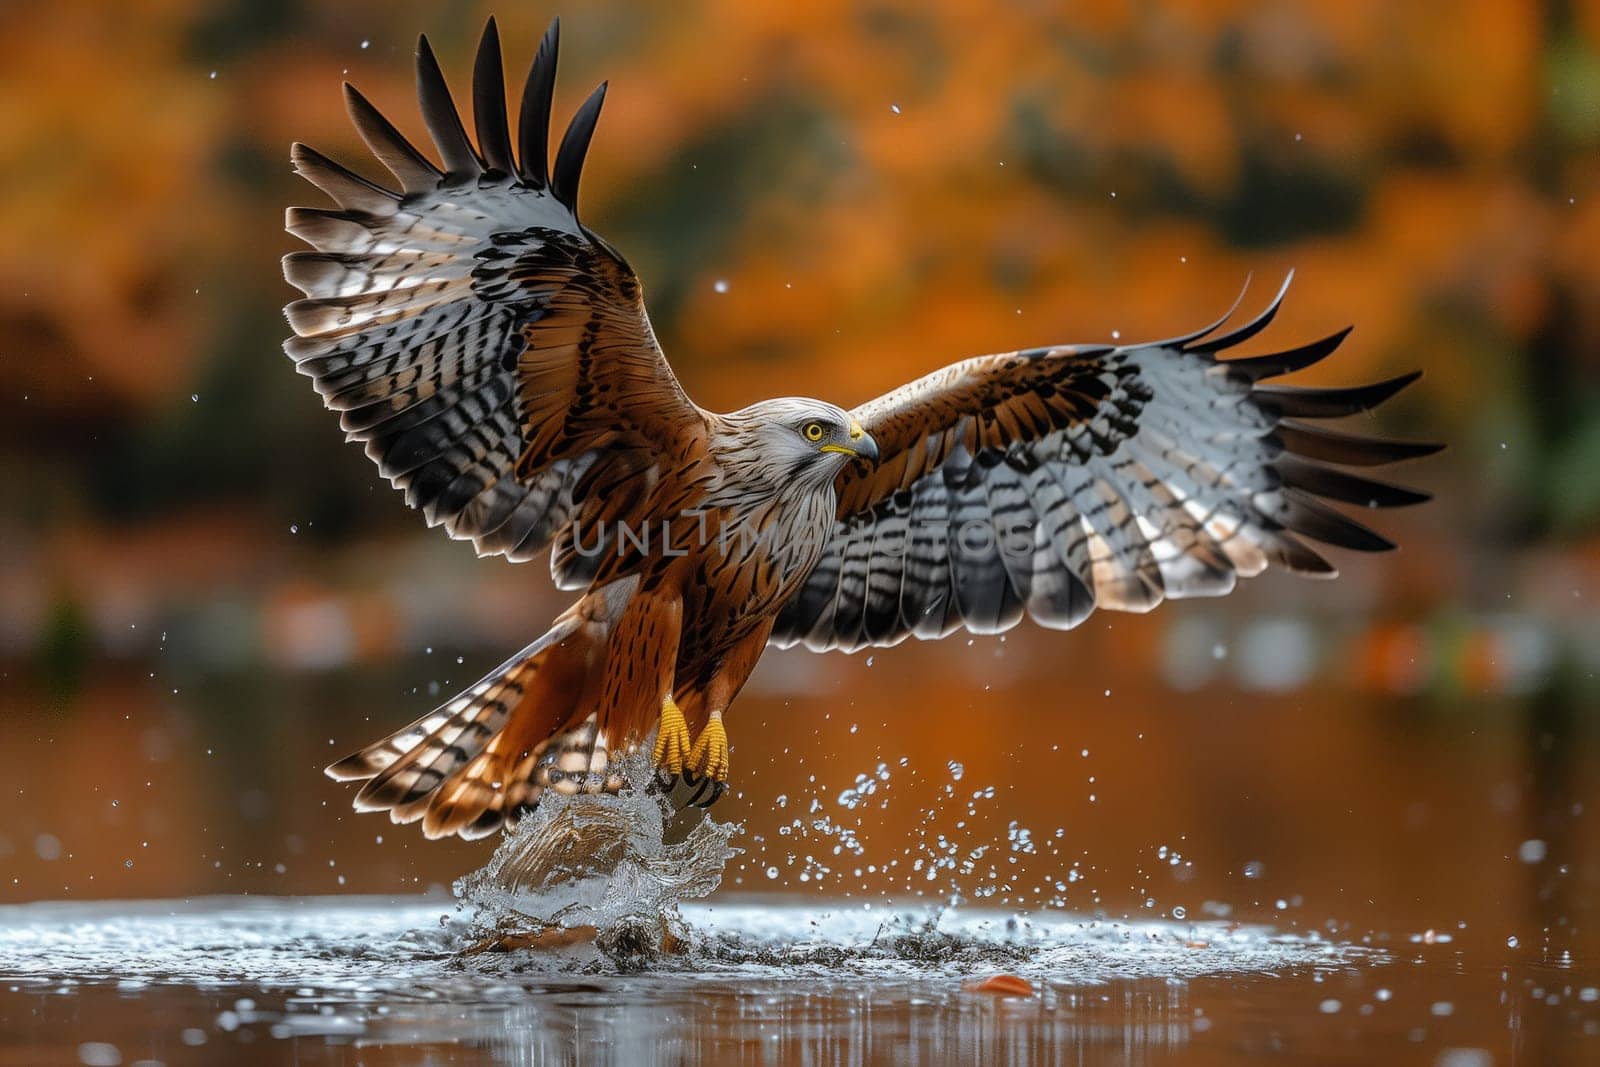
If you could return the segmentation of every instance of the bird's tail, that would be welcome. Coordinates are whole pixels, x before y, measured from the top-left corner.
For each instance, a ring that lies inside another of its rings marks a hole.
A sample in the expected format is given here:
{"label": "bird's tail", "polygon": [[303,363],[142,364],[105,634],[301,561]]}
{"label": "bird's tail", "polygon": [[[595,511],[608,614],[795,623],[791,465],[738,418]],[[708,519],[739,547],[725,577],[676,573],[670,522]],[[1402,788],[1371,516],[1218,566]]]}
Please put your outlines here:
{"label": "bird's tail", "polygon": [[597,733],[585,692],[597,661],[597,640],[574,614],[569,614],[534,642],[453,699],[404,728],[326,767],[326,774],[339,781],[366,781],[353,803],[358,811],[388,811],[396,824],[421,821],[424,834],[431,839],[456,834],[468,839],[485,836],[533,806],[547,787],[566,793],[616,791],[622,784]]}

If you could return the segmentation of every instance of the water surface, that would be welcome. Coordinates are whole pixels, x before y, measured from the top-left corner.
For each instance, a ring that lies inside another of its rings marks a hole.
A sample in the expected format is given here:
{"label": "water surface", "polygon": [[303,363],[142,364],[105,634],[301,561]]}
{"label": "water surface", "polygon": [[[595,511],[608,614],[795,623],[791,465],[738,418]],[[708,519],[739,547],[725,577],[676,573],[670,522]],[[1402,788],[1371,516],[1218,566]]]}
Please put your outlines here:
{"label": "water surface", "polygon": [[[686,951],[631,971],[586,945],[560,951],[462,954],[476,939],[470,916],[447,897],[251,898],[19,905],[0,908],[0,1063],[543,1063],[850,1062],[893,1063],[1228,1062],[1249,1057],[1450,1064],[1593,1062],[1600,1054],[1600,991],[1577,960],[1541,961],[1508,949],[1501,960],[1458,948],[1450,938],[1379,946],[1217,920],[1118,922],[1054,912],[1029,916],[976,908],[818,907],[811,903],[732,896],[682,907],[690,935]],[[1031,998],[969,992],[970,982],[997,974],[1016,974],[1035,986]]]}

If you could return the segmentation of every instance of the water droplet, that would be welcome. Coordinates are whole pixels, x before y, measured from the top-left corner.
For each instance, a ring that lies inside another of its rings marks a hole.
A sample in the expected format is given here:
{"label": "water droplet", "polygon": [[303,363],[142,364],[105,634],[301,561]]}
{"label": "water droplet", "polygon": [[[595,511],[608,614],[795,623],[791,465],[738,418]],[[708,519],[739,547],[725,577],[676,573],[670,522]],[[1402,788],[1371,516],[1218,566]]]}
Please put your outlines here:
{"label": "water droplet", "polygon": [[719,294],[724,294],[728,292],[730,287],[729,282],[725,279],[717,279],[713,284],[713,290]]}
{"label": "water droplet", "polygon": [[105,1042],[83,1042],[77,1046],[78,1062],[89,1067],[116,1067],[123,1062],[121,1051],[116,1045]]}

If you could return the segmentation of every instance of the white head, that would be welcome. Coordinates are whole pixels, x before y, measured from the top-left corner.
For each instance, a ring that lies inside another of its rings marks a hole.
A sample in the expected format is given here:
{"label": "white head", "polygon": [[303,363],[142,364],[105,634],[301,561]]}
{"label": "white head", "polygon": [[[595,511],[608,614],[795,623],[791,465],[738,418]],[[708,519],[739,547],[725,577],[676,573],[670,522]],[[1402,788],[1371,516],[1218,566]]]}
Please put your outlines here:
{"label": "white head", "polygon": [[844,465],[858,458],[874,463],[880,458],[876,442],[849,414],[838,406],[811,398],[783,397],[763,401],[725,416],[732,433],[731,448],[724,456],[724,462],[735,469],[740,482],[781,488],[798,484],[816,489],[830,484]]}

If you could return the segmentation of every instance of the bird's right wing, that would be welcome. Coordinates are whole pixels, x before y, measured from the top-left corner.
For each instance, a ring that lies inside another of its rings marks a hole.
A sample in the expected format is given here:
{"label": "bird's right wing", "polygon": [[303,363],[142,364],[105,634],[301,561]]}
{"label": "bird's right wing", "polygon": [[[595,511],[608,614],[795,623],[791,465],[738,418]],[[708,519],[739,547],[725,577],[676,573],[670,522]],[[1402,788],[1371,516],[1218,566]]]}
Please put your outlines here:
{"label": "bird's right wing", "polygon": [[621,256],[579,222],[576,207],[580,172],[604,96],[604,84],[578,109],[549,167],[547,142],[559,29],[553,22],[533,62],[522,98],[518,154],[512,152],[498,34],[491,18],[478,50],[473,87],[476,145],[469,139],[426,38],[418,43],[417,80],[422,112],[444,166],[435,166],[357,91],[346,85],[347,106],[359,134],[400,185],[393,190],[360,177],[302,144],[291,155],[298,172],[336,200],[339,209],[290,208],[286,228],[315,249],[285,257],[285,277],[307,295],[284,309],[294,332],[285,349],[385,476],[427,520],[488,553],[519,561],[535,558],[566,530],[585,500],[627,501],[626,482],[646,481],[662,457],[693,453],[706,432],[706,418],[679,386],[653,335],[636,277]]}

